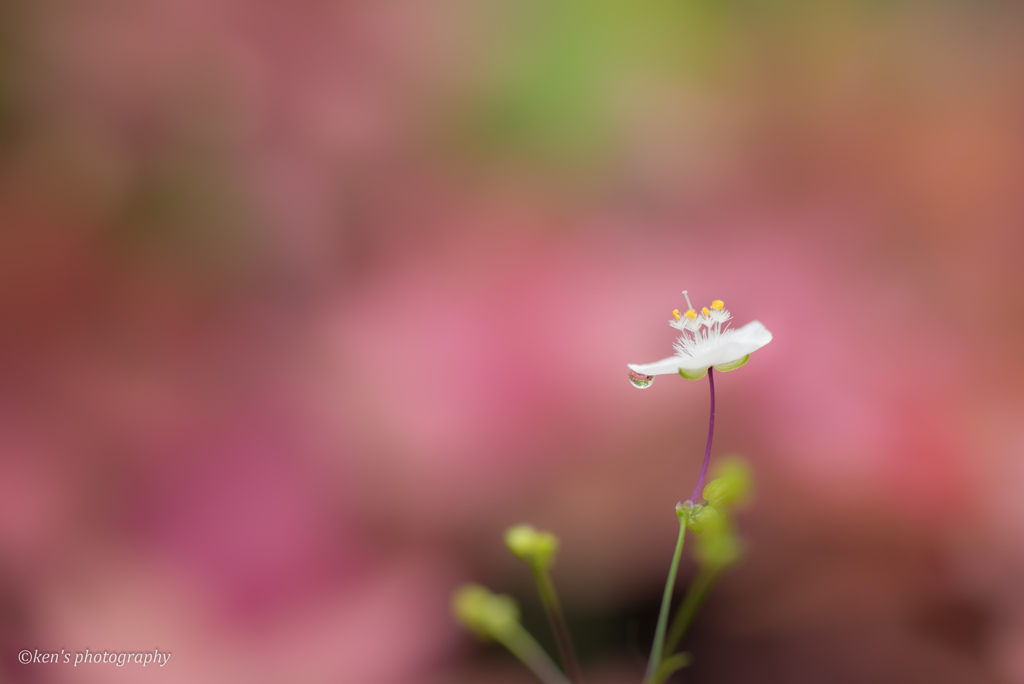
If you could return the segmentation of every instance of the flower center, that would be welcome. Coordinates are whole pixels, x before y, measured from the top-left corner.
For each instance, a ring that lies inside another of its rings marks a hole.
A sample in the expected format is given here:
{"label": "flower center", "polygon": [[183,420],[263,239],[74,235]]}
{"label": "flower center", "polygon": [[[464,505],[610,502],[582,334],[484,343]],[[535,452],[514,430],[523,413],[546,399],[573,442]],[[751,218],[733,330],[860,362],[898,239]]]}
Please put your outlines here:
{"label": "flower center", "polygon": [[719,346],[733,334],[728,328],[728,322],[732,315],[725,309],[723,300],[714,300],[709,307],[702,307],[700,315],[692,307],[687,291],[683,291],[688,308],[681,316],[678,309],[673,310],[673,320],[669,324],[682,332],[674,346],[678,355],[691,357],[706,353]]}

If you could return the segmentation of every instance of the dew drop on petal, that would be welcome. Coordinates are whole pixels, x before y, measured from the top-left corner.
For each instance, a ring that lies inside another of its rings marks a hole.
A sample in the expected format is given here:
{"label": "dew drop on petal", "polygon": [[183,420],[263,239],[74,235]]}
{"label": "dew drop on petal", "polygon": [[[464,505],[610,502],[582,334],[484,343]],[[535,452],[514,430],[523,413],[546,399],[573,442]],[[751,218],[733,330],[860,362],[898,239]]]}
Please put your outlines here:
{"label": "dew drop on petal", "polygon": [[649,387],[653,384],[654,379],[654,375],[645,375],[630,369],[629,372],[629,379],[631,384],[635,387],[643,389]]}

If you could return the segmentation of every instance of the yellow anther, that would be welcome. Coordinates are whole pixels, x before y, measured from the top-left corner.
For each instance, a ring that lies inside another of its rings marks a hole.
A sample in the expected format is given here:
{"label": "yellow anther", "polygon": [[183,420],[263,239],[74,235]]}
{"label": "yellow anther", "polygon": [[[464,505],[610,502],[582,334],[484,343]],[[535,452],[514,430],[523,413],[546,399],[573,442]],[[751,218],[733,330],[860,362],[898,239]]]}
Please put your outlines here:
{"label": "yellow anther", "polygon": [[679,309],[674,309],[672,313],[676,321],[680,319]]}
{"label": "yellow anther", "polygon": [[724,307],[724,302],[721,300],[714,300],[711,305],[711,308],[717,310],[722,310]]}
{"label": "yellow anther", "polygon": [[691,319],[695,319],[696,317],[696,313],[691,309],[690,309],[685,312],[684,316]]}
{"label": "yellow anther", "polygon": [[702,310],[702,314],[705,316],[709,316],[709,312],[710,313],[707,307],[703,307]]}

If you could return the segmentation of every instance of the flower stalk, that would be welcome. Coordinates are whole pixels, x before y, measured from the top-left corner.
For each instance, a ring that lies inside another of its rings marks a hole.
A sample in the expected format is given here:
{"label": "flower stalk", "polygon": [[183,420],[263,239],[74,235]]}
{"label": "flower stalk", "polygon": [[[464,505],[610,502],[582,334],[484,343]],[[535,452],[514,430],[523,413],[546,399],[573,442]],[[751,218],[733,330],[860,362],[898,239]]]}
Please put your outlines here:
{"label": "flower stalk", "polygon": [[555,664],[528,632],[517,622],[494,634],[494,638],[501,643],[527,667],[531,670],[538,679],[545,684],[570,684],[569,680],[561,673]]}
{"label": "flower stalk", "polygon": [[680,669],[689,665],[691,661],[691,656],[687,653],[681,653],[665,658],[663,661],[651,683],[652,684],[661,684],[667,680],[673,673]]}
{"label": "flower stalk", "polygon": [[582,672],[572,642],[566,619],[559,600],[547,565],[543,563],[531,563],[531,567],[545,611],[553,630],[558,648],[568,679],[574,684],[583,684]]}
{"label": "flower stalk", "polygon": [[703,604],[715,582],[724,568],[720,566],[702,565],[687,591],[683,601],[674,618],[665,643],[666,662],[679,645],[700,608]]}
{"label": "flower stalk", "polygon": [[676,508],[680,526],[678,537],[663,595],[653,644],[643,684],[654,684],[662,664],[666,631],[672,596],[680,559],[684,544],[686,528],[686,521],[688,510],[680,503]]}
{"label": "flower stalk", "polygon": [[706,449],[700,473],[696,485],[690,498],[691,502],[696,503],[701,495],[709,464],[714,433],[715,413],[715,393],[713,376],[715,371],[709,367],[707,375],[709,381],[710,391],[710,414],[709,429]]}

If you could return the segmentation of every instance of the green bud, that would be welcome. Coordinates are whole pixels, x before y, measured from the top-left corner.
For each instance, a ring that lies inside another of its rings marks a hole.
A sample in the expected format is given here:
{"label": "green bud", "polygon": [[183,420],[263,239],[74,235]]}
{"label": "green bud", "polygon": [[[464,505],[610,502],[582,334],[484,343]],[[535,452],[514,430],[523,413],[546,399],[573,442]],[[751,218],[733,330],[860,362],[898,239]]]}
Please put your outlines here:
{"label": "green bud", "polygon": [[529,558],[534,552],[537,531],[532,525],[526,524],[519,524],[506,530],[505,537],[505,544],[514,555],[520,558],[525,559]]}
{"label": "green bud", "polygon": [[519,610],[513,599],[508,596],[495,594],[485,587],[477,584],[465,584],[454,593],[452,600],[452,611],[458,622],[481,637],[494,637],[505,632],[519,621]]}
{"label": "green bud", "polygon": [[739,560],[743,553],[742,542],[728,527],[714,531],[709,531],[697,538],[694,554],[701,564],[714,566],[725,566],[733,564]]}
{"label": "green bud", "polygon": [[556,536],[552,533],[548,531],[540,531],[537,536],[536,543],[536,552],[539,561],[547,563],[552,562],[559,546],[559,542]]}
{"label": "green bud", "polygon": [[700,535],[706,532],[718,532],[727,529],[729,525],[727,517],[721,511],[714,507],[709,505],[696,505],[690,511],[686,523],[688,528],[693,532]]}
{"label": "green bud", "polygon": [[719,475],[705,486],[702,496],[712,505],[720,508],[729,504],[743,505],[748,500],[752,489],[753,479],[750,467],[745,460],[740,457],[736,456],[719,462],[716,469]]}
{"label": "green bud", "polygon": [[531,564],[550,564],[553,560],[559,544],[557,537],[548,531],[537,531],[533,526],[526,524],[520,524],[507,529],[505,536],[505,543],[512,553],[521,559]]}

